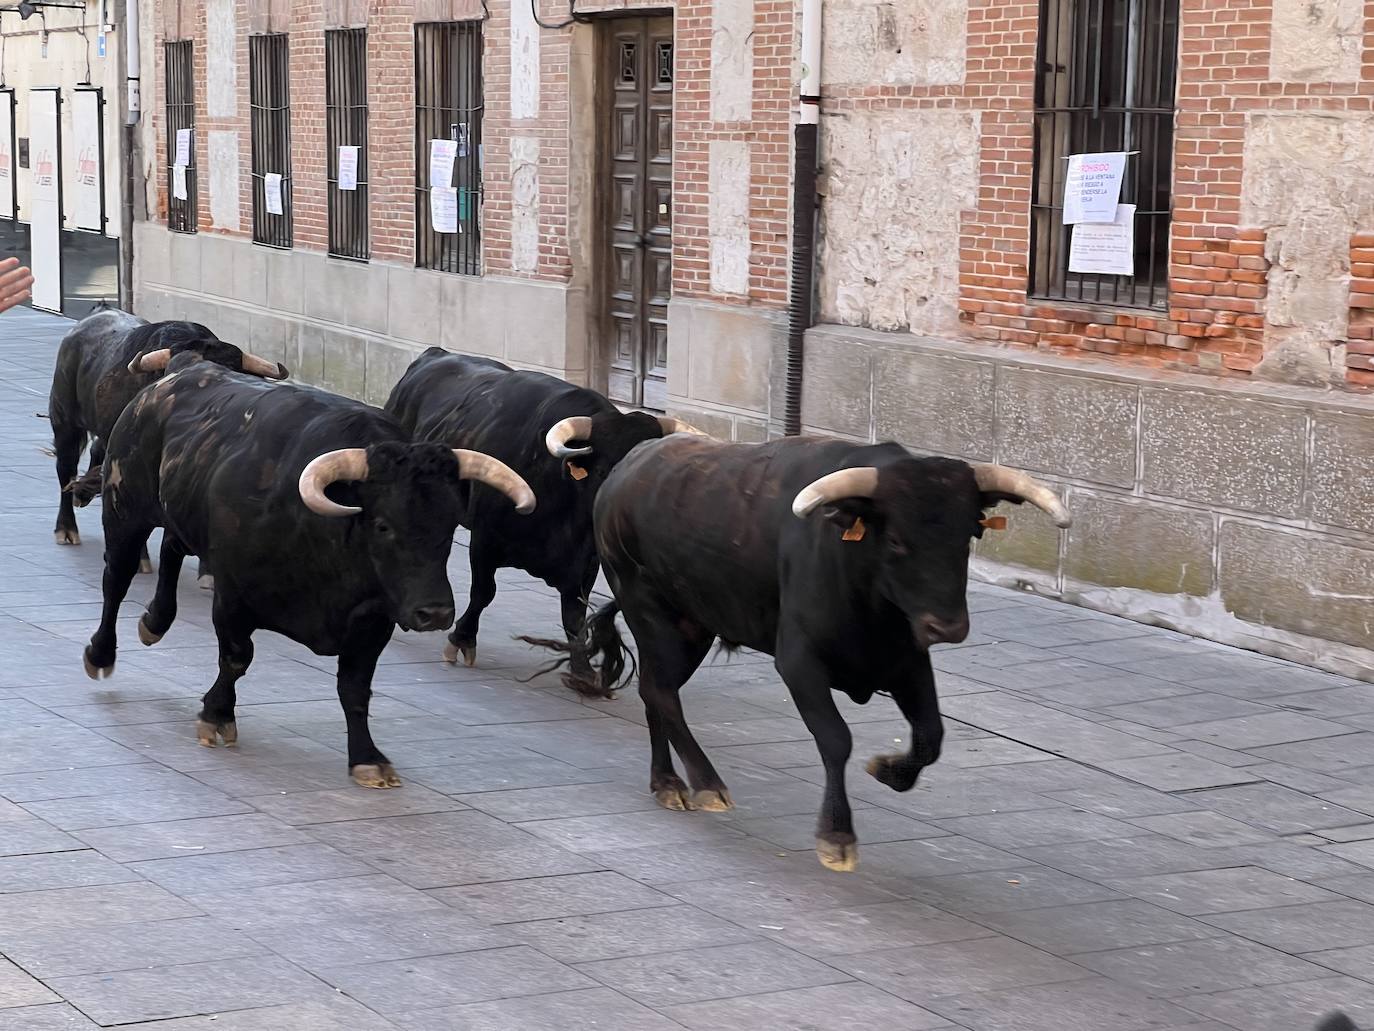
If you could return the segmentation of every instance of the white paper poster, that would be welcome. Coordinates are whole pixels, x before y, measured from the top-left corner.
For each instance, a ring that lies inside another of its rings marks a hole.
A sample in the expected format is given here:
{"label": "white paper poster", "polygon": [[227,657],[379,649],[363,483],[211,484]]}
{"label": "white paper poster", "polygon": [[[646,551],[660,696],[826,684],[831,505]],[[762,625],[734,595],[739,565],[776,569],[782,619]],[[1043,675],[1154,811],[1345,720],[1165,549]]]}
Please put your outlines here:
{"label": "white paper poster", "polygon": [[98,90],[80,89],[73,92],[72,133],[70,141],[64,139],[64,165],[75,155],[71,174],[75,175],[71,182],[72,201],[69,219],[74,228],[104,233],[105,228],[101,206],[103,182],[102,170],[100,165],[101,121],[100,116],[101,94]]}
{"label": "white paper poster", "polygon": [[1126,158],[1124,151],[1111,153],[1077,154],[1069,156],[1063,211],[1063,223],[1067,225],[1082,223],[1112,223],[1116,215]]}
{"label": "white paper poster", "polygon": [[342,191],[356,191],[358,187],[359,146],[339,146],[338,151],[338,188]]}
{"label": "white paper poster", "polygon": [[177,164],[172,167],[172,192],[174,199],[184,201],[188,199],[187,188],[187,169],[185,165]]}
{"label": "white paper poster", "polygon": [[14,187],[13,120],[12,94],[0,90],[0,218],[13,219],[15,215],[14,206],[15,191]]}
{"label": "white paper poster", "polygon": [[1118,205],[1113,223],[1080,223],[1073,227],[1069,259],[1069,272],[1093,273],[1132,276],[1134,272],[1134,227],[1135,205]]}
{"label": "white paper poster", "polygon": [[32,295],[34,307],[59,313],[62,305],[62,268],[60,238],[62,220],[60,191],[59,102],[57,89],[41,88],[29,91],[29,115],[31,192],[30,197],[31,265],[35,280]]}
{"label": "white paper poster", "polygon": [[269,214],[280,215],[284,213],[282,190],[283,176],[278,173],[265,173],[264,178],[264,188],[266,207]]}
{"label": "white paper poster", "polygon": [[431,139],[429,170],[429,184],[432,189],[451,187],[454,164],[457,153],[457,144],[454,140]]}
{"label": "white paper poster", "polygon": [[430,190],[431,224],[435,233],[450,234],[459,232],[457,188],[440,187]]}
{"label": "white paper poster", "polygon": [[173,165],[189,166],[192,147],[192,129],[178,129],[176,133],[176,139]]}

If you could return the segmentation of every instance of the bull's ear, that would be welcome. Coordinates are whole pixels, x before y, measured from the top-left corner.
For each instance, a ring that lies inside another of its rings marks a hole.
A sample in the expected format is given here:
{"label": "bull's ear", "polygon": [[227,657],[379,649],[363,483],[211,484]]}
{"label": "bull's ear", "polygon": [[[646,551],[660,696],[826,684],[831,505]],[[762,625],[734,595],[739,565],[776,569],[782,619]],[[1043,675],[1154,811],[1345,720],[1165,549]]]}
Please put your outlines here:
{"label": "bull's ear", "polygon": [[847,531],[854,525],[856,519],[861,519],[866,525],[875,526],[880,522],[879,510],[870,498],[844,498],[824,505],[819,513],[823,519]]}
{"label": "bull's ear", "polygon": [[999,491],[985,491],[980,494],[980,507],[985,510],[994,507],[998,504],[1004,502],[1019,505],[1023,503],[1026,499],[1020,495],[1007,493]]}

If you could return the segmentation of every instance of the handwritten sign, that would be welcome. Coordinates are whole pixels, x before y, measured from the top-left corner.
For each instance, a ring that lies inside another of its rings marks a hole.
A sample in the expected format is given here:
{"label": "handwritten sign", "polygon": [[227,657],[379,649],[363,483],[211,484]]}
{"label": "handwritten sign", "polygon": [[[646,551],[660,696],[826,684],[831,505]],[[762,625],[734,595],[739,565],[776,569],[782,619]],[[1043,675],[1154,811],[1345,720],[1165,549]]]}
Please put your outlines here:
{"label": "handwritten sign", "polygon": [[1070,272],[1132,276],[1134,272],[1134,229],[1135,205],[1117,205],[1115,221],[1108,223],[1080,223],[1073,227],[1068,267]]}
{"label": "handwritten sign", "polygon": [[283,176],[278,173],[265,173],[264,178],[264,189],[267,212],[274,215],[282,215],[284,211],[282,191]]}
{"label": "handwritten sign", "polygon": [[454,140],[432,139],[430,149],[429,172],[429,184],[432,189],[451,187],[454,164],[457,153],[457,144]]}
{"label": "handwritten sign", "polygon": [[338,188],[342,191],[356,191],[358,187],[359,146],[340,146],[338,154]]}
{"label": "handwritten sign", "polygon": [[435,233],[450,234],[459,232],[458,207],[458,189],[451,187],[441,187],[430,190],[431,225]]}
{"label": "handwritten sign", "polygon": [[1067,225],[1082,223],[1113,223],[1118,206],[1126,157],[1124,152],[1111,153],[1077,154],[1069,156],[1063,211],[1063,223]]}
{"label": "handwritten sign", "polygon": [[172,168],[172,192],[175,199],[183,201],[187,199],[187,167],[182,164],[175,164]]}
{"label": "handwritten sign", "polygon": [[193,129],[179,129],[176,133],[175,153],[173,165],[189,166],[190,159]]}

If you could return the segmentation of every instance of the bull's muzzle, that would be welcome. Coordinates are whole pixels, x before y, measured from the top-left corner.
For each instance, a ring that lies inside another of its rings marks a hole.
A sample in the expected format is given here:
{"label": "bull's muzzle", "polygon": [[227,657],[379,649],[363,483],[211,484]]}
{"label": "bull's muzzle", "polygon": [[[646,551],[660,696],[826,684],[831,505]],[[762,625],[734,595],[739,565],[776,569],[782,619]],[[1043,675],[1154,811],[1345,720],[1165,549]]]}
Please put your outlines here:
{"label": "bull's muzzle", "polygon": [[918,643],[922,648],[927,649],[936,644],[956,644],[966,640],[971,625],[967,613],[948,619],[929,613],[912,619],[912,627]]}

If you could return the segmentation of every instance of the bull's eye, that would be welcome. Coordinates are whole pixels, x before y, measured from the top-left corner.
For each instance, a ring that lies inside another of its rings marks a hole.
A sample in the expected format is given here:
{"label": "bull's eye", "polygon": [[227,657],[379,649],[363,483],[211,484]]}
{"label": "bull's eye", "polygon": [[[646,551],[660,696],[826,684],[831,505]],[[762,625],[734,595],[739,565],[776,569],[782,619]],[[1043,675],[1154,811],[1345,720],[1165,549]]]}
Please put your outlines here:
{"label": "bull's eye", "polygon": [[890,535],[887,539],[887,545],[889,550],[894,556],[903,557],[908,554],[908,547],[901,539]]}
{"label": "bull's eye", "polygon": [[388,537],[392,535],[393,531],[389,524],[385,521],[381,519],[374,519],[373,524],[374,532],[383,537]]}

